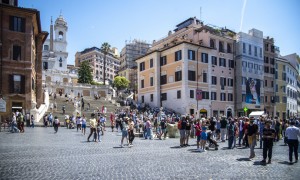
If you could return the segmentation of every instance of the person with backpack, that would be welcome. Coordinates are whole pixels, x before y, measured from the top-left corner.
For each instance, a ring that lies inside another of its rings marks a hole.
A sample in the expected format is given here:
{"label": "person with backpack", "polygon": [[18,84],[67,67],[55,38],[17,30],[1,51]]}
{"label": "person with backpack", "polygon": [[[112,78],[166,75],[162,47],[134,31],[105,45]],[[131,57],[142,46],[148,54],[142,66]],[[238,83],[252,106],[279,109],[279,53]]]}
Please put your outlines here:
{"label": "person with backpack", "polygon": [[271,122],[269,121],[268,120],[265,124],[265,126],[262,131],[263,131],[263,136],[262,134],[263,142],[263,161],[262,159],[261,163],[266,164],[266,159],[268,154],[268,164],[272,163],[271,162],[272,155],[272,151],[273,143],[275,135],[275,130],[271,128]]}
{"label": "person with backpack", "polygon": [[55,116],[53,125],[55,133],[59,132],[58,131],[58,127],[60,126],[60,122],[58,118],[56,117],[58,116]]}

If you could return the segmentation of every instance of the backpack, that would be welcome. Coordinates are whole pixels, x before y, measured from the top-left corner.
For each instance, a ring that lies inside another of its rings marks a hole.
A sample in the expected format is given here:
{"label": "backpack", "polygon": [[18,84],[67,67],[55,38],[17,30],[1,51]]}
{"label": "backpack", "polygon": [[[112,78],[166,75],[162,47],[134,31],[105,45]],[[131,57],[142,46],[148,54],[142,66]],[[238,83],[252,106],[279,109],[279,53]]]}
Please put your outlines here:
{"label": "backpack", "polygon": [[181,121],[182,120],[178,121],[177,127],[179,128],[177,129],[181,129]]}

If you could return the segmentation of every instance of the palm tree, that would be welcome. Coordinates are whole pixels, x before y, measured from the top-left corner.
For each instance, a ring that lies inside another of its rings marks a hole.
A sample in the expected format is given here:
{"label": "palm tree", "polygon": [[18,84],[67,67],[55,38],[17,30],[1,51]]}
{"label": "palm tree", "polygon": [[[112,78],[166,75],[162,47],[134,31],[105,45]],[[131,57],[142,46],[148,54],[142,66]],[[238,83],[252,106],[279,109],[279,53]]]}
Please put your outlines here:
{"label": "palm tree", "polygon": [[105,86],[106,74],[106,57],[109,52],[110,52],[110,48],[111,48],[110,44],[106,42],[105,42],[101,45],[101,49],[104,54],[104,75],[103,76],[104,84]]}

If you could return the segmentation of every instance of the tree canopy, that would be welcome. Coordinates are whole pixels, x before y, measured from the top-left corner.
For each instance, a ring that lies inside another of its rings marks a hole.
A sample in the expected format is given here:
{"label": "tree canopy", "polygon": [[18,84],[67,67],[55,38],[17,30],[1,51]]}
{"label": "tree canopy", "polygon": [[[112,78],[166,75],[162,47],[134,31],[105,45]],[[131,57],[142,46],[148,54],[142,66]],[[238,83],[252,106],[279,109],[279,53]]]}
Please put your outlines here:
{"label": "tree canopy", "polygon": [[92,70],[88,62],[87,61],[83,61],[85,62],[82,62],[78,71],[78,83],[89,83],[89,84],[93,81]]}
{"label": "tree canopy", "polygon": [[128,88],[130,81],[124,77],[122,76],[117,76],[116,78],[115,76],[113,83],[114,87],[115,87],[119,90],[123,89]]}

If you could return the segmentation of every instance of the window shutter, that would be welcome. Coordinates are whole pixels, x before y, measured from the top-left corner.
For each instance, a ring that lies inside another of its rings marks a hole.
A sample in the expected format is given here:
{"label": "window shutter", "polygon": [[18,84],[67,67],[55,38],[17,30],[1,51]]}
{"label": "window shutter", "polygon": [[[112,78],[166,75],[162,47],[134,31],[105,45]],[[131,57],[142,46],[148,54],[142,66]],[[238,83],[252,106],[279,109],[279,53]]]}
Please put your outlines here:
{"label": "window shutter", "polygon": [[9,91],[10,93],[14,93],[14,86],[13,75],[9,75],[9,83],[10,81],[9,86]]}
{"label": "window shutter", "polygon": [[25,77],[23,74],[21,77],[21,94],[25,94]]}
{"label": "window shutter", "polygon": [[25,32],[26,23],[25,25],[26,22],[26,19],[25,18],[21,18],[21,31],[24,32]]}
{"label": "window shutter", "polygon": [[14,17],[12,16],[10,16],[10,21],[9,28],[10,30],[14,30]]}

